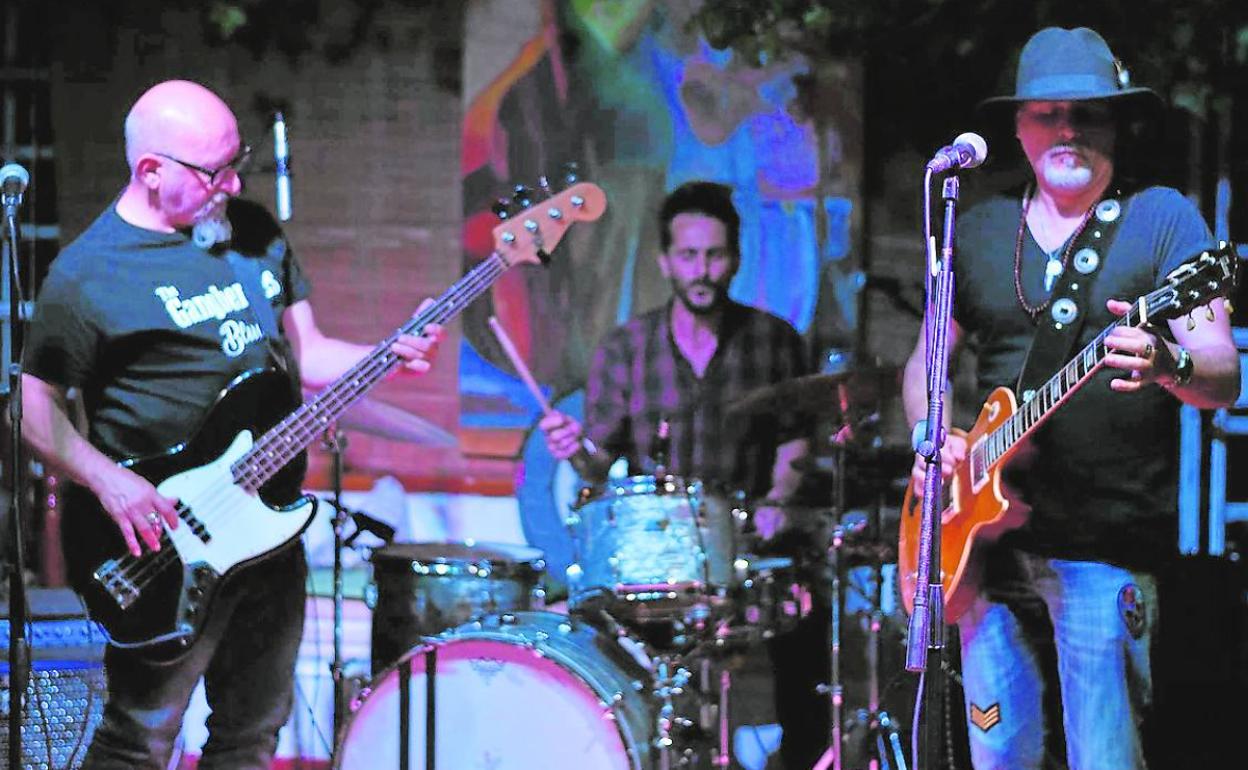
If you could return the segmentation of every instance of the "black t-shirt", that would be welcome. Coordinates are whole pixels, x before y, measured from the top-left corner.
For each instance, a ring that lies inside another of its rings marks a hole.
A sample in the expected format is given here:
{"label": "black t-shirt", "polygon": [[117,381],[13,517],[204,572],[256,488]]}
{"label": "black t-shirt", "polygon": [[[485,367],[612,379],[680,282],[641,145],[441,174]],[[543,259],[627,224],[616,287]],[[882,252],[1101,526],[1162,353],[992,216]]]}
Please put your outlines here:
{"label": "black t-shirt", "polygon": [[[40,292],[24,348],[24,371],[56,386],[81,388],[90,424],[89,441],[103,452],[118,459],[155,454],[191,438],[224,386],[239,374],[250,369],[274,366],[273,356],[263,336],[262,327],[223,249],[206,251],[194,245],[185,232],[153,232],[125,222],[111,206],[55,259]],[[308,296],[310,289],[274,218],[255,204],[234,200],[228,209],[235,236],[230,247],[243,257],[257,261],[254,275],[261,284],[250,293],[268,298],[276,326],[284,309]]]}
{"label": "black t-shirt", "polygon": [[[1034,437],[1035,456],[1007,468],[1006,479],[1033,509],[1025,527],[1004,537],[1001,543],[1050,557],[1105,561],[1131,567],[1151,567],[1176,551],[1177,449],[1177,400],[1159,387],[1148,387],[1130,395],[1111,391],[1109,381],[1125,373],[1105,367],[1051,415]],[[976,392],[980,404],[995,387],[1015,385],[1037,327],[1016,298],[1014,283],[1014,246],[1021,215],[1021,200],[999,196],[970,209],[959,222],[956,274],[955,316],[977,353]],[[1211,234],[1195,207],[1174,189],[1151,186],[1125,199],[1122,221],[1093,286],[1086,323],[1072,355],[1115,320],[1104,305],[1109,297],[1131,301],[1153,290],[1170,271],[1212,244]],[[1046,256],[1027,231],[1023,237],[1021,283],[1029,304],[1037,306],[1048,297],[1043,285]]]}

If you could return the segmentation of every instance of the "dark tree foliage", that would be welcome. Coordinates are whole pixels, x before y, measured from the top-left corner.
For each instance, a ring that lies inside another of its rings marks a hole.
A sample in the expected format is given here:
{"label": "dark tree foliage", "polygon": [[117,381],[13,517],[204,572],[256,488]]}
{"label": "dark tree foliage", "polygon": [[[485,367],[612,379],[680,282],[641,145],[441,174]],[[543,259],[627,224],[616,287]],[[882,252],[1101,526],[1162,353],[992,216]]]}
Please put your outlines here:
{"label": "dark tree foliage", "polygon": [[815,61],[825,58],[857,58],[864,63],[867,137],[875,149],[908,147],[927,153],[964,128],[981,98],[1013,91],[1012,78],[1018,51],[1029,36],[1043,26],[1090,26],[1101,33],[1130,71],[1134,83],[1151,86],[1172,104],[1201,118],[1224,105],[1248,74],[1248,3],[1238,0],[825,0],[706,0],[692,21],[715,47],[731,48],[754,62],[796,51]]}

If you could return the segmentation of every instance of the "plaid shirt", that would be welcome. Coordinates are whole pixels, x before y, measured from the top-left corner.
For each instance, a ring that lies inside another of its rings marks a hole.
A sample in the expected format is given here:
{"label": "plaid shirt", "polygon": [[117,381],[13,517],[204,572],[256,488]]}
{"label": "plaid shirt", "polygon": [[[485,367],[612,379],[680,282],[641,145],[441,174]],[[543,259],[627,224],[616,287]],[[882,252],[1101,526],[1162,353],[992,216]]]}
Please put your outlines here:
{"label": "plaid shirt", "polygon": [[610,333],[596,351],[588,376],[585,427],[587,435],[611,457],[627,457],[632,474],[653,472],[656,434],[661,417],[667,417],[670,429],[669,472],[689,479],[695,478],[759,496],[771,488],[776,446],[808,434],[811,422],[794,413],[743,417],[726,426],[724,419],[728,404],[754,389],[807,374],[804,343],[790,324],[770,314],[729,300],[724,311],[717,350],[700,380],[673,341],[670,323],[671,303],[634,319]]}

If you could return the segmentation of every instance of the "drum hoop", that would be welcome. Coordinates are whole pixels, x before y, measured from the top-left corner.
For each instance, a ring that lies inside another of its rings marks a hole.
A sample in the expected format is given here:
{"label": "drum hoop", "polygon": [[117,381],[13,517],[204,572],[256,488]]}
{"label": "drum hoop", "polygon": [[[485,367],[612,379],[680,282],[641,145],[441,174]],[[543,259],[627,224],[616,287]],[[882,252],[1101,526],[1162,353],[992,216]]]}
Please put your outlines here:
{"label": "drum hoop", "polygon": [[638,475],[617,479],[610,479],[603,483],[585,488],[574,505],[572,510],[580,510],[600,501],[643,496],[663,497],[679,495],[696,499],[710,494],[713,490],[701,480],[691,477],[687,479],[679,476],[664,477],[662,484],[669,489],[659,491],[660,483],[654,476]]}
{"label": "drum hoop", "polygon": [[[488,557],[466,558],[451,556],[416,557],[399,553],[385,553],[383,548],[373,552],[371,563],[375,574],[450,577],[494,578],[507,579],[515,577],[538,579],[545,572],[546,564],[543,552],[532,546],[478,542],[473,545],[483,548],[512,549],[522,552],[520,556],[529,558]],[[416,543],[411,545],[436,546],[438,543]],[[445,544],[463,547],[462,542]]]}

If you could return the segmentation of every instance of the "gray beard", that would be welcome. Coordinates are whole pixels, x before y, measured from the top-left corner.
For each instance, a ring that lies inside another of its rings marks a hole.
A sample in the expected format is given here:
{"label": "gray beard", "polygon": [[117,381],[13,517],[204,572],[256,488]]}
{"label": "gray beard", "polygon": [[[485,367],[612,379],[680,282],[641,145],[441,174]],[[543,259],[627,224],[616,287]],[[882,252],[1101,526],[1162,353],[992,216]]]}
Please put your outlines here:
{"label": "gray beard", "polygon": [[232,237],[232,226],[223,211],[220,216],[212,214],[196,220],[192,228],[191,238],[193,243],[201,249],[208,250],[218,245],[228,243]]}

